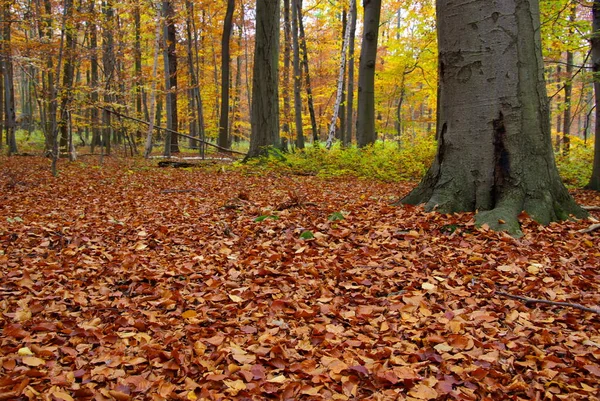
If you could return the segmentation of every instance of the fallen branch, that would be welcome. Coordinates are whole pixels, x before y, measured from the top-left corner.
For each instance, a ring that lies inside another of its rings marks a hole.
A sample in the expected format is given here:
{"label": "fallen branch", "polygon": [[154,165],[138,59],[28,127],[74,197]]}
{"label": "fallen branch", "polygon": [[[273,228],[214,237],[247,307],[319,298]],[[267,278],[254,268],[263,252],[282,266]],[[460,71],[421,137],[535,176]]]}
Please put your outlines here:
{"label": "fallen branch", "polygon": [[522,301],[526,303],[538,303],[551,305],[556,306],[570,307],[576,309],[584,311],[593,313],[600,314],[600,308],[592,308],[577,304],[565,302],[559,302],[541,299],[532,298],[528,297],[515,295],[507,293],[500,291],[496,291],[497,294],[510,298]]}
{"label": "fallen branch", "polygon": [[591,211],[600,211],[600,206],[581,206],[584,210]]}
{"label": "fallen branch", "polygon": [[[241,155],[246,156],[246,153],[244,153],[222,147],[192,136],[185,134],[179,132],[171,129],[165,128],[154,124],[154,129],[161,130],[172,133],[185,138],[192,139],[205,144],[213,147],[223,152],[237,154]],[[151,124],[149,122],[127,115],[105,107],[96,105],[96,107],[107,112],[123,118],[138,122],[149,126]]]}
{"label": "fallen branch", "polygon": [[198,192],[202,191],[199,189],[165,189],[160,191],[161,194],[180,193]]}
{"label": "fallen branch", "polygon": [[587,228],[586,229],[582,229],[576,232],[581,233],[587,233],[592,232],[598,229],[600,229],[600,223],[596,224],[593,224]]}

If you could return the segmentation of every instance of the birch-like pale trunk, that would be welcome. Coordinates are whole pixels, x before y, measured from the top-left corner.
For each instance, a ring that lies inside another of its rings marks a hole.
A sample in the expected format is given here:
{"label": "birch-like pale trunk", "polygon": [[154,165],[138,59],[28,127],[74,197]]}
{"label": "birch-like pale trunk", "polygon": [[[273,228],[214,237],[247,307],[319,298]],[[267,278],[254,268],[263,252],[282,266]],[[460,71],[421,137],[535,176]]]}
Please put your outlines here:
{"label": "birch-like pale trunk", "polygon": [[344,88],[344,75],[346,63],[346,58],[351,29],[351,20],[352,10],[355,6],[355,0],[351,0],[350,7],[349,18],[347,18],[347,23],[345,29],[345,35],[343,41],[342,51],[338,74],[337,88],[336,99],[333,111],[333,114],[329,129],[327,142],[326,143],[326,148],[330,149],[335,138],[336,125]]}

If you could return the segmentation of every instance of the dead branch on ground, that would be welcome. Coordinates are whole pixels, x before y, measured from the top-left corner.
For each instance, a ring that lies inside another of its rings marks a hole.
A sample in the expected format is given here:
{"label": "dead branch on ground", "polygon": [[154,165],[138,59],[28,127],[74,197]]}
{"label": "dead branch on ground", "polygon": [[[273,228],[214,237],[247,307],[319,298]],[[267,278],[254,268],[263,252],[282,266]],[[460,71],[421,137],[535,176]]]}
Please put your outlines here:
{"label": "dead branch on ground", "polygon": [[584,306],[584,305],[566,302],[559,302],[542,299],[539,299],[522,296],[515,295],[500,291],[496,291],[497,294],[510,298],[523,301],[526,304],[532,304],[536,303],[545,304],[556,306],[568,307],[584,311],[593,313],[600,314],[600,308],[592,308]]}

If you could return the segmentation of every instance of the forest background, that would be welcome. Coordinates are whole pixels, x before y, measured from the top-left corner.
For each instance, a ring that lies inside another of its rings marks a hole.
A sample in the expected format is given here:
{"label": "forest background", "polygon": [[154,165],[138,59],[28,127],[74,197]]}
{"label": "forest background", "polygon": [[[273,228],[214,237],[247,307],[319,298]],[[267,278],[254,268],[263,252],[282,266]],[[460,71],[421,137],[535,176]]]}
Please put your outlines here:
{"label": "forest background", "polygon": [[[93,153],[110,154],[115,151],[127,154],[152,153],[167,154],[191,150],[204,156],[205,146],[194,138],[246,152],[249,140],[254,30],[254,2],[245,1],[212,2],[166,1],[161,3],[42,1],[3,1],[2,77],[2,142],[12,154],[21,151],[51,151],[56,133],[61,154],[75,158],[74,148],[88,145]],[[340,157],[339,149],[330,154],[312,148],[301,158],[292,158],[281,166],[326,175],[347,173],[395,180],[421,177],[435,154],[435,126],[437,79],[437,56],[434,7],[433,1],[387,1],[382,7],[375,82],[375,121],[378,145],[366,158],[350,150]],[[346,2],[300,1],[283,2],[280,62],[280,97],[282,148],[292,150],[327,139],[333,118],[337,143],[347,145],[355,140],[357,67],[361,44],[362,6],[357,4],[356,42],[343,47],[350,7]],[[580,187],[589,181],[593,155],[593,76],[590,62],[591,4],[566,0],[541,1],[543,46],[555,148],[564,181]],[[338,83],[344,89],[336,100]]]}

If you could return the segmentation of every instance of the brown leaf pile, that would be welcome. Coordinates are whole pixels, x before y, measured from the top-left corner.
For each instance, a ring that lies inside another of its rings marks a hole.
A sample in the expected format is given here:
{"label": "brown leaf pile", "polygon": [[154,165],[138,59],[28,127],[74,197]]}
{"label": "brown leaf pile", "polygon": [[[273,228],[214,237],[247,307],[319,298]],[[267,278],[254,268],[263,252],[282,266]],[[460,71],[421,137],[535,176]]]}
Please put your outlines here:
{"label": "brown leaf pile", "polygon": [[[542,227],[524,218],[522,239],[475,228],[471,214],[441,215],[412,207],[394,207],[389,204],[410,186],[345,179],[336,180],[272,175],[249,176],[215,171],[159,169],[139,161],[112,161],[100,168],[94,160],[62,165],[59,179],[50,177],[47,159],[0,158],[0,400],[372,400],[598,400],[600,376],[600,315],[567,307],[530,304],[500,296],[498,292],[595,307],[600,306],[600,241],[598,232],[576,233],[590,222],[569,222]],[[576,194],[583,203],[600,205],[599,195],[581,191]],[[328,219],[335,213],[344,220]],[[313,238],[300,238],[309,231]]]}

